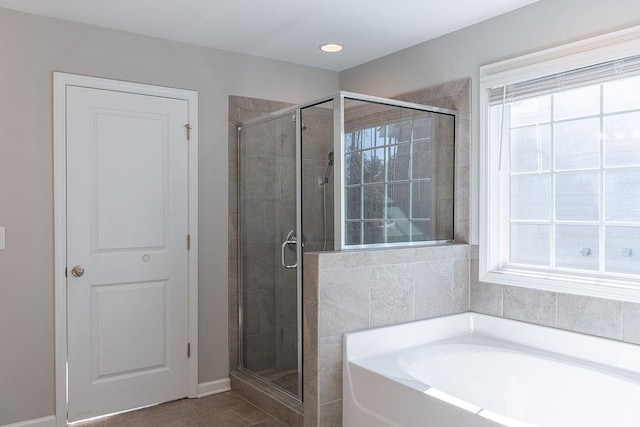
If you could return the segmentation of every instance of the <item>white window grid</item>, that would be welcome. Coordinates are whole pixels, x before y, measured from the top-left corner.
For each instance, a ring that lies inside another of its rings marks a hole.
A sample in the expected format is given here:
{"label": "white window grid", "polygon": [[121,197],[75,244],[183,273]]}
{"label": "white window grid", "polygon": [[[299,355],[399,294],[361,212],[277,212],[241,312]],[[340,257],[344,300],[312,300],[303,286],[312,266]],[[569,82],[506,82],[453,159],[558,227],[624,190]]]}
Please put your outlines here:
{"label": "white window grid", "polygon": [[[547,95],[550,103],[550,120],[511,126],[509,121],[510,115],[510,103],[505,103],[506,110],[503,117],[507,122],[505,128],[509,130],[509,136],[512,130],[534,126],[538,127],[548,125],[551,130],[551,144],[550,148],[551,164],[549,171],[509,172],[509,189],[511,184],[511,177],[518,176],[546,175],[551,177],[550,183],[551,187],[550,198],[551,211],[549,220],[524,220],[512,219],[510,211],[508,216],[509,225],[540,225],[549,226],[550,230],[549,248],[550,264],[547,268],[561,272],[624,276],[629,274],[606,271],[606,228],[611,227],[640,227],[640,221],[618,221],[606,219],[605,189],[608,172],[627,171],[640,172],[640,165],[606,166],[605,137],[605,118],[634,113],[640,113],[640,109],[633,109],[604,113],[604,84],[599,84],[600,95],[599,104],[599,114],[577,116],[565,119],[555,119],[555,109],[554,94]],[[592,167],[563,169],[557,168],[556,163],[555,149],[556,139],[555,125],[586,119],[599,119],[599,167]],[[599,181],[598,208],[598,220],[560,220],[556,218],[556,178],[564,174],[573,174],[582,172],[598,173]],[[556,265],[556,227],[557,226],[598,226],[598,270],[561,267]],[[545,268],[545,266],[511,262],[509,257],[508,265],[518,268]],[[509,191],[509,200],[513,194]],[[507,205],[511,207],[511,199]],[[508,247],[506,253],[511,254]]]}

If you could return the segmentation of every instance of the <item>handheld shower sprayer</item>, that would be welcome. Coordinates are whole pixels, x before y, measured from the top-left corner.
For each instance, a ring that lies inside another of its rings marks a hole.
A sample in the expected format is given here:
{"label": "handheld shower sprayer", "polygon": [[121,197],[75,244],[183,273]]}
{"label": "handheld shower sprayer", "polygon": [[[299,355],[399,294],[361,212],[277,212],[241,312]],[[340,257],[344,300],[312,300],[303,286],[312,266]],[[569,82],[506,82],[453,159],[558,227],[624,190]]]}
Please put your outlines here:
{"label": "handheld shower sprayer", "polygon": [[326,170],[324,176],[320,177],[318,180],[318,184],[321,186],[325,185],[329,180],[329,174],[330,174],[333,167],[334,159],[334,152],[330,151],[328,155],[328,162]]}

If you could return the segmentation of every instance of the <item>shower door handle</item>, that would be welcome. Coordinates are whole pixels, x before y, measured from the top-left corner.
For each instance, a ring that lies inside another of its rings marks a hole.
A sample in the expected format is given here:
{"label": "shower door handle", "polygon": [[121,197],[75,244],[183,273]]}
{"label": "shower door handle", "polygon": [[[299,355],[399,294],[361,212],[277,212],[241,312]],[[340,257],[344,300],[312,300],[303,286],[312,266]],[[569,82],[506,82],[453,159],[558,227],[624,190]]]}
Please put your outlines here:
{"label": "shower door handle", "polygon": [[281,247],[281,260],[282,266],[286,269],[293,269],[297,268],[297,260],[295,264],[291,265],[286,264],[285,257],[285,248],[289,245],[297,245],[297,238],[294,236],[284,241]]}

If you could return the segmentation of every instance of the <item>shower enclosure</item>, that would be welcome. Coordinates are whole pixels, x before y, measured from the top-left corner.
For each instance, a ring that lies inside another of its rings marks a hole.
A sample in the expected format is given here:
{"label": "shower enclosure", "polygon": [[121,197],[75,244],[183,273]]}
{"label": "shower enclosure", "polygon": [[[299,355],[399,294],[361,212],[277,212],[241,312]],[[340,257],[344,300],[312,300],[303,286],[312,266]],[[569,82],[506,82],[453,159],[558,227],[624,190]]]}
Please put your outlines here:
{"label": "shower enclosure", "polygon": [[351,93],[341,92],[320,100],[265,115],[238,125],[239,180],[238,209],[239,255],[238,259],[239,353],[238,367],[254,374],[300,399],[302,395],[302,286],[303,256],[305,252],[329,251],[360,247],[414,244],[453,240],[454,111]]}

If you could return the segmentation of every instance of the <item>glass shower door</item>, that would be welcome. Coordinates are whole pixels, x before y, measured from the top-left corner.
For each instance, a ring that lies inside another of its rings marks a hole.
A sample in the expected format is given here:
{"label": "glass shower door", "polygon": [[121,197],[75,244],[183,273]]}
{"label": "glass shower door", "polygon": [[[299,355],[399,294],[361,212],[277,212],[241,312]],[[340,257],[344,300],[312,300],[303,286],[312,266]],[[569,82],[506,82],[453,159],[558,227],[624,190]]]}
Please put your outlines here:
{"label": "glass shower door", "polygon": [[239,130],[239,170],[240,284],[239,289],[241,302],[240,349],[240,366],[300,398],[299,315],[298,304],[300,248],[298,241],[299,209],[298,205],[296,123],[294,114],[288,114],[246,125]]}

